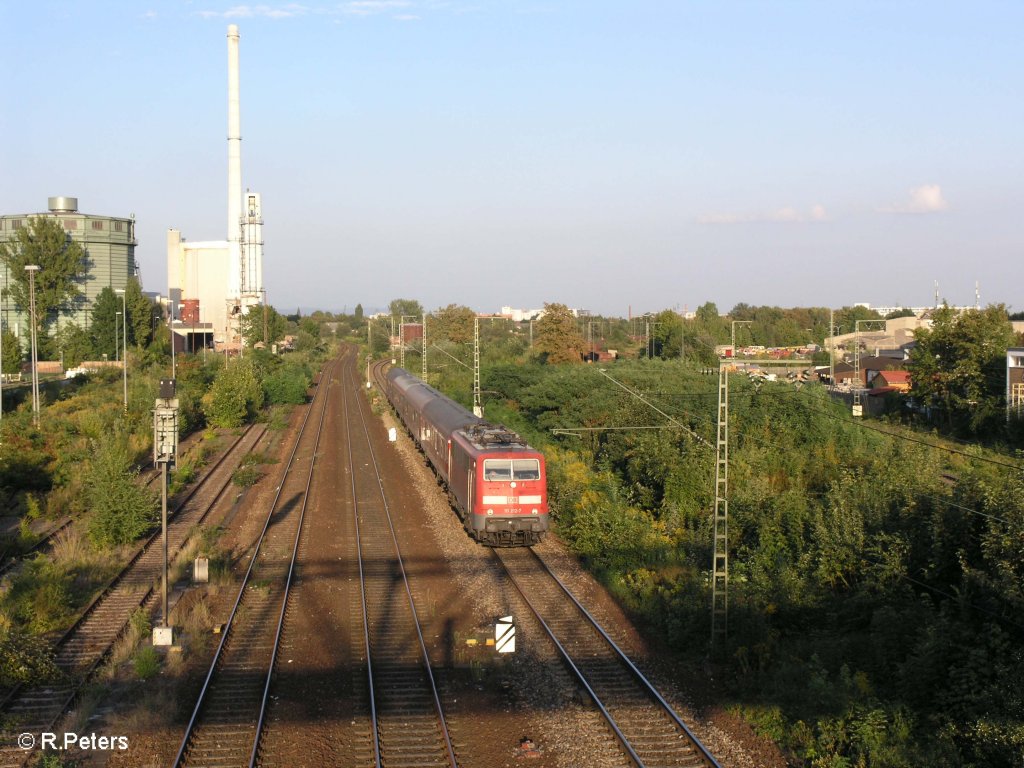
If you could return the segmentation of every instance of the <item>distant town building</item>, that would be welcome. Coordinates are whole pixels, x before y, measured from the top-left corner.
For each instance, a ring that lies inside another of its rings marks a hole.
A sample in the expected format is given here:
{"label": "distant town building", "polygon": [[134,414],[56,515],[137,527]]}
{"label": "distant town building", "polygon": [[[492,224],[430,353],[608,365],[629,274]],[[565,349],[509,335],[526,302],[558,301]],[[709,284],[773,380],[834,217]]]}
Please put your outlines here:
{"label": "distant town building", "polygon": [[1006,387],[1007,419],[1012,414],[1018,417],[1024,416],[1024,347],[1015,347],[1007,349],[1006,358],[1007,364]]}
{"label": "distant town building", "polygon": [[[931,320],[926,317],[905,317],[885,321],[885,329],[863,329],[858,333],[847,333],[830,338],[826,337],[823,343],[824,348],[828,350],[833,343],[836,350],[841,350],[852,356],[855,343],[859,342],[862,351],[872,355],[905,359],[916,342],[914,334],[917,328],[931,327]],[[872,323],[877,326],[880,321]]]}
{"label": "distant town building", "polygon": [[[70,238],[81,246],[85,255],[85,274],[80,283],[82,298],[70,311],[59,318],[58,327],[73,324],[85,329],[89,329],[96,298],[105,287],[114,290],[125,288],[130,277],[138,277],[138,268],[135,258],[135,216],[119,217],[82,213],[78,211],[78,199],[73,197],[50,197],[48,201],[48,211],[39,213],[7,214],[0,216],[0,243],[12,241],[21,227],[28,227],[29,219],[38,217],[58,220]],[[9,291],[11,279],[4,265],[0,263],[0,288],[2,295],[0,302],[0,319],[3,329],[9,329],[19,337],[27,331],[27,309],[16,306]]]}
{"label": "distant town building", "polygon": [[540,319],[544,314],[544,309],[518,309],[507,306],[503,306],[500,311],[500,316],[510,319],[515,322],[520,322]]}

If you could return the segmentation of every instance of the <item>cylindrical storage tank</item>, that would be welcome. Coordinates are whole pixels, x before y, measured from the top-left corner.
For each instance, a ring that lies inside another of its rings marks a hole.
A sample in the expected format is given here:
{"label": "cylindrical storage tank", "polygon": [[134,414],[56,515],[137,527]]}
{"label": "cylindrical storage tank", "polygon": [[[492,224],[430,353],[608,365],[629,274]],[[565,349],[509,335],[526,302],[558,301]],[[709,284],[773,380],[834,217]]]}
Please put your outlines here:
{"label": "cylindrical storage tank", "polygon": [[78,208],[78,200],[74,197],[57,196],[48,198],[48,208],[50,212],[59,213],[70,213],[77,212]]}
{"label": "cylindrical storage tank", "polygon": [[188,325],[197,325],[200,321],[200,300],[196,299],[184,299],[182,302],[183,305],[180,318],[182,323]]}

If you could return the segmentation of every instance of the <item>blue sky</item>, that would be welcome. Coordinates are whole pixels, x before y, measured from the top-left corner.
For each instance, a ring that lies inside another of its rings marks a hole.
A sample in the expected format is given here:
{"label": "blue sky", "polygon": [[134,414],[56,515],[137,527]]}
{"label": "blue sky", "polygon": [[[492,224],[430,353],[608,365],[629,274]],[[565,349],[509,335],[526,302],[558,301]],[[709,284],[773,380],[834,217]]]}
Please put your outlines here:
{"label": "blue sky", "polygon": [[1021,151],[1024,120],[1024,2],[750,2],[507,0],[395,0],[246,4],[208,0],[106,3],[0,0],[4,94],[0,117],[0,212],[42,211],[50,195],[78,196],[83,212],[136,216],[142,276],[147,290],[166,289],[165,232],[174,226],[192,241],[226,237],[226,34],[228,23],[240,26],[243,185],[264,195],[265,279],[271,303],[283,309],[377,307],[396,297],[416,298],[430,309],[456,302],[485,312],[555,301],[617,316],[715,301],[724,312],[738,302],[781,305],[930,304],[935,280],[950,303],[973,303],[976,280],[984,303],[1000,301],[1024,310],[1024,164]]}

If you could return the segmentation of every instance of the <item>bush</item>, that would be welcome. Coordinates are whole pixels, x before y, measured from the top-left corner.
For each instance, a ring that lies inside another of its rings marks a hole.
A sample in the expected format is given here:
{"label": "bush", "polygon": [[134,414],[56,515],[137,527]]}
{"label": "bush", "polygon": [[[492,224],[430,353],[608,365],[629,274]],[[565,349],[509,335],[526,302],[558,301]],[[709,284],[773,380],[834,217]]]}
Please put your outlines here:
{"label": "bush", "polygon": [[40,555],[28,562],[13,580],[4,598],[4,612],[15,620],[29,632],[40,634],[62,627],[70,616],[72,601],[71,589],[72,575]]}
{"label": "bush", "polygon": [[159,653],[151,646],[143,646],[137,653],[134,660],[134,667],[136,674],[140,680],[147,680],[153,677],[159,672],[161,664],[161,659]]}
{"label": "bush", "polygon": [[89,535],[93,542],[102,546],[108,546],[129,543],[143,534],[155,523],[158,513],[158,504],[156,495],[136,483],[137,472],[133,470],[129,452],[122,435],[114,434],[98,442],[85,484],[87,501],[92,514],[89,524]]}
{"label": "bush", "polygon": [[209,424],[219,427],[235,428],[250,420],[263,405],[264,393],[253,365],[249,360],[238,360],[228,365],[218,373],[209,391],[202,399],[202,409]]}
{"label": "bush", "polygon": [[8,628],[0,633],[0,686],[9,687],[23,683],[39,684],[54,681],[60,677],[60,672],[54,661],[53,651],[47,642],[20,629]]}
{"label": "bush", "polygon": [[233,484],[237,486],[246,488],[255,485],[263,475],[256,466],[248,465],[237,469],[232,477]]}
{"label": "bush", "polygon": [[293,365],[285,365],[265,376],[263,386],[268,404],[302,404],[306,402],[306,395],[310,382],[308,372],[303,368]]}

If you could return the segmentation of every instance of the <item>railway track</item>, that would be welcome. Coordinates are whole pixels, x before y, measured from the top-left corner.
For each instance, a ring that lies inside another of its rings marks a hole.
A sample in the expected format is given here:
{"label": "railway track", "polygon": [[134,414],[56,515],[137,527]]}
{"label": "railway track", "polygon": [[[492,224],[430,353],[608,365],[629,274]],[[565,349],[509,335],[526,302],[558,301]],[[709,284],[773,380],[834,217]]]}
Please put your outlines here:
{"label": "railway track", "polygon": [[720,768],[717,762],[668,703],[564,584],[531,548],[492,549],[493,554],[557,648],[563,659],[601,712],[622,749],[628,764],[646,768]]}
{"label": "railway track", "polygon": [[257,761],[270,689],[302,533],[305,513],[328,401],[330,373],[327,386],[319,386],[305,415],[251,559],[173,764],[177,766],[251,766]]}
{"label": "railway track", "polygon": [[362,385],[353,367],[349,372],[351,385],[345,388],[344,407],[352,504],[355,520],[368,691],[372,730],[373,765],[377,768],[393,766],[457,766],[455,750],[445,717],[412,593],[408,581],[365,414],[365,402],[359,391]]}
{"label": "railway track", "polygon": [[[0,577],[5,575],[17,565],[36,553],[48,548],[50,544],[58,534],[71,526],[77,518],[76,516],[69,516],[60,519],[48,528],[39,533],[39,539],[25,550],[8,556],[5,552],[0,558]],[[139,474],[144,487],[149,488],[161,477],[161,470],[153,468],[150,463],[145,470]],[[189,452],[187,447],[182,454]]]}
{"label": "railway track", "polygon": [[[0,735],[0,766],[23,766],[36,755],[35,749],[26,751],[17,747],[16,736],[23,733],[37,735],[45,731],[53,731],[63,714],[72,706],[80,690],[107,656],[114,644],[123,633],[136,609],[152,610],[160,599],[156,587],[162,573],[163,554],[159,529],[137,547],[129,562],[93,600],[74,624],[56,641],[55,662],[62,675],[62,681],[47,686],[19,686],[7,692],[0,704],[0,712],[5,726]],[[236,462],[227,461],[229,456],[237,457],[252,450],[265,433],[265,425],[250,426],[236,439],[168,514],[168,550],[170,559],[183,547],[193,530],[217,504],[229,487]]]}

